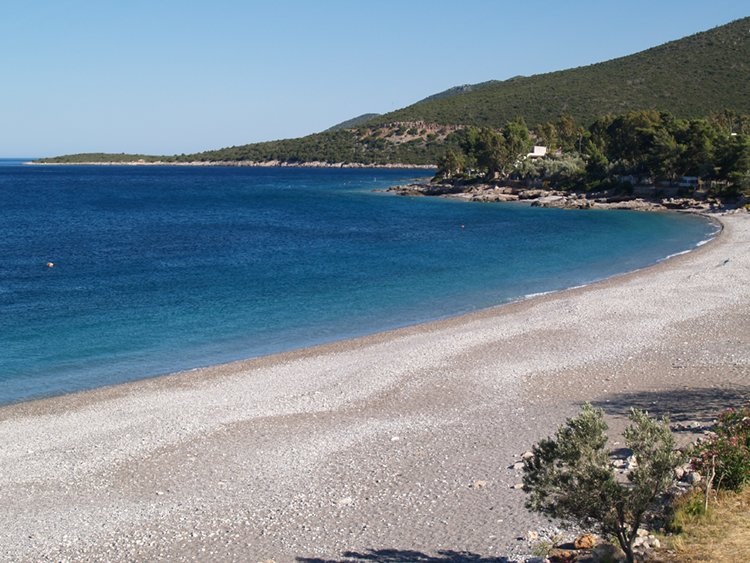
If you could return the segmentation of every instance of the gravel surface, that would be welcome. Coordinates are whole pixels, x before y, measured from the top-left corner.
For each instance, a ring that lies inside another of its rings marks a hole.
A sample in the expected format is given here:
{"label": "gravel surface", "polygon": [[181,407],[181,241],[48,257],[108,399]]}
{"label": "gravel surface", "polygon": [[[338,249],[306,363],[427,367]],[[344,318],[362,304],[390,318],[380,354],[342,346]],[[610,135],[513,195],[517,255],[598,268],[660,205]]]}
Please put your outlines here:
{"label": "gravel surface", "polygon": [[551,530],[551,524],[523,509],[524,493],[512,487],[520,482],[520,471],[509,468],[533,443],[550,434],[587,399],[606,409],[613,430],[619,430],[631,405],[670,415],[676,420],[708,420],[720,409],[750,399],[750,214],[740,213],[720,217],[725,230],[714,242],[653,267],[585,287],[547,295],[453,319],[309,349],[86,392],[0,408],[0,559],[16,561],[351,561],[469,560],[468,551],[484,561],[519,560],[529,553],[528,530]]}

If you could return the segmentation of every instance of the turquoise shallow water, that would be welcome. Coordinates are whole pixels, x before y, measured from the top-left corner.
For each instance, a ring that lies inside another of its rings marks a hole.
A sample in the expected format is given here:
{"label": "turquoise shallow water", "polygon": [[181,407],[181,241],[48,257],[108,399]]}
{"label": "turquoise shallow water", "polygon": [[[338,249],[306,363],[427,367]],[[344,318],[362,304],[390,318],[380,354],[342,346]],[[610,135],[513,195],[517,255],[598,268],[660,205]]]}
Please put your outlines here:
{"label": "turquoise shallow water", "polygon": [[158,167],[29,167],[8,160],[0,163],[0,404],[116,383],[194,367],[266,354],[464,313],[536,293],[578,285],[646,266],[709,238],[716,228],[702,218],[682,215],[536,209],[516,204],[475,204],[432,198],[402,198],[374,191],[419,176],[414,170],[202,168]]}

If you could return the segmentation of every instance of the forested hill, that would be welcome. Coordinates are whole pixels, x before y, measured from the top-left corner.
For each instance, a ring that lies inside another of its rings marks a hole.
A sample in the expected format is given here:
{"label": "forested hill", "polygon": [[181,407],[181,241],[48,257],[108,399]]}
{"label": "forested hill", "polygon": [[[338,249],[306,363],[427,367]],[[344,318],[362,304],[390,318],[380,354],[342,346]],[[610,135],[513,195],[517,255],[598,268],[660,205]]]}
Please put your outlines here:
{"label": "forested hill", "polygon": [[538,75],[456,87],[434,95],[400,110],[371,118],[366,114],[324,132],[300,138],[244,145],[186,155],[164,157],[137,155],[84,154],[43,159],[42,162],[123,162],[136,160],[174,162],[259,162],[300,163],[313,162],[379,164],[434,164],[456,140],[456,132],[467,125],[498,128],[520,117],[532,128],[565,116],[586,127],[605,114],[619,115],[628,111],[650,109],[669,112],[678,118],[705,117],[712,113],[730,110],[740,114],[750,113],[750,16],[716,28],[628,56],[584,67]]}
{"label": "forested hill", "polygon": [[596,117],[610,113],[619,114],[632,110],[653,109],[668,111],[677,117],[699,117],[724,108],[750,114],[750,16],[722,26],[628,56],[588,66],[527,77],[516,77],[505,81],[484,83],[453,96],[427,99],[407,107],[375,118],[371,123],[387,123],[399,121],[421,121],[440,124],[460,124],[499,127],[520,115],[530,125],[554,120],[567,113],[583,124],[590,124]]}
{"label": "forested hill", "polygon": [[371,120],[379,116],[381,114],[373,113],[367,113],[345,121],[331,127],[325,130],[325,132],[331,132],[346,129],[350,129],[366,123]]}

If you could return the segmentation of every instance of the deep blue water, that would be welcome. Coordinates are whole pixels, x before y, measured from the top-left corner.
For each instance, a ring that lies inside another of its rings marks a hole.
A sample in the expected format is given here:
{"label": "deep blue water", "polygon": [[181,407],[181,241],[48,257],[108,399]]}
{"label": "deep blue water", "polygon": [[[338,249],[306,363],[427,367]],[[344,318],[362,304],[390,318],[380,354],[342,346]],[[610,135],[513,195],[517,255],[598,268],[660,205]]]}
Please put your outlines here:
{"label": "deep blue water", "polygon": [[458,314],[536,293],[578,285],[653,263],[708,238],[715,228],[703,219],[683,215],[538,209],[516,204],[475,204],[431,198],[405,198],[372,191],[421,175],[411,170],[369,170],[142,167],[35,167],[0,161],[0,404],[94,387],[220,362],[266,354]]}

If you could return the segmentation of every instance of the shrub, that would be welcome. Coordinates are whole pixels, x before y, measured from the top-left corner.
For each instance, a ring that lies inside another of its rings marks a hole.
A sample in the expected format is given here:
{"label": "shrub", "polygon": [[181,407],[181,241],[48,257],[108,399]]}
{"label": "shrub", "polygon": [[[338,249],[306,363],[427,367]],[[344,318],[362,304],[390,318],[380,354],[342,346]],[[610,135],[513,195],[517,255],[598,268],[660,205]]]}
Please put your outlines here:
{"label": "shrub", "polygon": [[716,435],[711,439],[698,445],[694,450],[693,467],[705,474],[712,474],[716,487],[734,490],[738,490],[750,480],[750,405],[739,409],[730,409],[722,413],[718,418],[715,428]]}
{"label": "shrub", "polygon": [[637,466],[627,474],[627,482],[618,481],[605,447],[607,426],[603,417],[603,411],[586,404],[578,416],[569,420],[557,430],[556,437],[543,440],[533,448],[534,456],[525,461],[523,482],[525,491],[529,494],[526,508],[557,518],[573,521],[585,527],[594,527],[603,535],[615,537],[630,563],[634,561],[633,544],[640,526],[646,515],[656,509],[656,498],[670,486],[674,469],[682,460],[681,453],[674,451],[674,440],[669,428],[667,418],[657,422],[642,411],[632,410],[630,416],[631,424],[624,433],[626,444],[633,452]]}
{"label": "shrub", "polygon": [[568,185],[577,183],[582,179],[585,168],[585,164],[583,160],[579,155],[573,154],[567,154],[560,156],[551,156],[535,159],[527,159],[522,161],[517,168],[517,172],[522,178],[529,179],[543,179],[550,180],[553,184]]}

